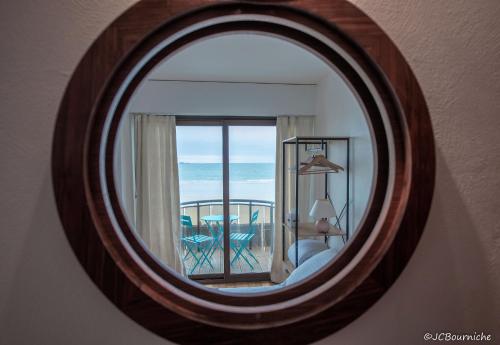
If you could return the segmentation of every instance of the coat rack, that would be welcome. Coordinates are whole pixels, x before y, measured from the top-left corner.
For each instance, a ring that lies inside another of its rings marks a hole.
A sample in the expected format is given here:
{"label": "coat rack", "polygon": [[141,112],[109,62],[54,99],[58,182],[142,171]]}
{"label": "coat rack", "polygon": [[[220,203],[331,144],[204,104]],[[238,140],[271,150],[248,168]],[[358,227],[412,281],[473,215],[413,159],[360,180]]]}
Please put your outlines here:
{"label": "coat rack", "polygon": [[[323,174],[325,175],[324,186],[324,198],[331,198],[328,189],[328,174],[333,173],[344,172],[346,180],[346,201],[335,223],[340,230],[345,230],[345,238],[344,242],[349,239],[350,231],[349,212],[350,196],[350,173],[349,169],[350,157],[350,137],[293,137],[282,141],[282,204],[282,260],[286,261],[286,244],[285,244],[287,228],[291,229],[297,243],[299,236],[299,222],[302,218],[308,216],[300,214],[299,209],[299,184],[300,176]],[[286,181],[287,165],[291,162],[287,162],[287,154],[286,147],[294,144],[295,153],[294,151],[295,165],[293,166],[295,183],[294,207],[290,211],[294,211],[295,216],[291,225],[286,225]],[[346,142],[346,161],[345,168],[328,160],[328,146],[330,142]],[[300,162],[299,155],[301,146],[306,151],[313,153],[312,159],[307,162]],[[295,267],[298,267],[299,250],[299,246],[295,244]],[[341,229],[340,219],[345,214],[345,229]],[[319,151],[325,152],[320,155]]]}

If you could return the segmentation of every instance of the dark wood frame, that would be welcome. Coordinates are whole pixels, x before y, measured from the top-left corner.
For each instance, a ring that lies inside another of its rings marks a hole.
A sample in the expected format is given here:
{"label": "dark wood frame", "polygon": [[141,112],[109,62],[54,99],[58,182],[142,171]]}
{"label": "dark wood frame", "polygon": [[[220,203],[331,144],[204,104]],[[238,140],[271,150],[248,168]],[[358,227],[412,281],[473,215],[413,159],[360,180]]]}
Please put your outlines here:
{"label": "dark wood frame", "polygon": [[[229,159],[228,126],[276,126],[276,117],[231,116],[180,116],[176,115],[176,126],[220,126],[223,130],[223,203],[224,221],[223,225],[224,229],[230,229],[229,214],[230,214],[229,203],[230,198],[229,189]],[[230,272],[230,254],[229,250],[230,246],[230,231],[224,231],[224,257],[224,271],[222,275],[217,273],[213,274],[195,275],[191,276],[190,279],[205,283],[215,284],[218,283],[224,283],[256,281],[270,281],[270,272],[235,274]]]}
{"label": "dark wood frame", "polygon": [[[422,233],[432,199],[435,166],[432,128],[424,98],[413,73],[393,43],[371,19],[345,0],[318,0],[286,1],[290,6],[243,2],[230,2],[204,7],[210,0],[143,0],[122,15],[102,33],[84,57],[71,78],[59,111],[53,143],[53,182],[58,211],[69,241],[82,265],[95,283],[115,305],[137,322],[161,336],[180,343],[245,343],[270,340],[295,344],[317,340],[348,324],[378,300],[397,278],[411,256]],[[333,263],[301,284],[269,294],[244,296],[215,293],[180,278],[164,267],[144,249],[123,217],[114,191],[111,165],[118,117],[131,94],[149,68],[180,46],[211,33],[249,29],[271,33],[299,41],[329,60],[344,74],[366,108],[375,136],[379,166],[374,197],[367,217],[350,244]],[[132,80],[125,79],[129,73],[155,45],[174,33],[197,22],[229,14],[267,15],[299,23],[329,38],[348,54],[364,72],[380,96],[386,111],[385,120],[393,133],[387,133],[381,116],[371,94],[366,94],[366,86],[357,73],[345,72],[350,69],[331,48],[313,37],[286,26],[262,22],[235,22],[216,25],[202,29],[169,45],[164,51],[146,62]],[[355,267],[340,279],[336,275],[355,255],[364,244],[368,248]],[[387,189],[387,174],[393,163],[394,188]],[[377,219],[376,236],[372,242],[366,242]],[[113,101],[120,90],[119,105],[112,110]],[[389,149],[393,149],[393,161],[389,162]],[[384,199],[389,207],[381,213]],[[325,287],[321,294],[317,293],[317,286]],[[394,145],[387,146],[389,136]]]}

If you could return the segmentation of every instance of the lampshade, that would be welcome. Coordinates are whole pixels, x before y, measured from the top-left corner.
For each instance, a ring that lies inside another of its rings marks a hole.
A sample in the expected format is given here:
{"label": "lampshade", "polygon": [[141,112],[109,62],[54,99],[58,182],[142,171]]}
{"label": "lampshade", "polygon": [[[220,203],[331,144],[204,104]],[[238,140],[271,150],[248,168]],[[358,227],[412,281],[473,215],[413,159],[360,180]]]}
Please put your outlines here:
{"label": "lampshade", "polygon": [[310,211],[309,216],[317,220],[325,218],[328,219],[336,216],[336,212],[333,206],[329,200],[327,199],[319,199],[317,200],[316,200],[313,206]]}

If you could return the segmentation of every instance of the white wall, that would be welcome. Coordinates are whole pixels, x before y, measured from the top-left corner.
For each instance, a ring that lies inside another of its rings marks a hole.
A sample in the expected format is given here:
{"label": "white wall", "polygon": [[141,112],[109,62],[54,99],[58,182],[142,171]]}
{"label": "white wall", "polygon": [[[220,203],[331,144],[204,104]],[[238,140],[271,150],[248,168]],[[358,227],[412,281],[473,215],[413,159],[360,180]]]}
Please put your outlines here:
{"label": "white wall", "polygon": [[[435,131],[437,152],[437,184],[430,216],[422,239],[406,269],[384,297],[352,324],[319,343],[324,344],[423,344],[423,334],[440,330],[494,332],[499,339],[500,291],[500,220],[497,213],[500,208],[500,142],[497,137],[500,126],[500,47],[500,2],[481,0],[429,1],[395,0],[384,1],[356,0],[357,4],[376,20],[397,44],[415,72],[427,99]],[[68,244],[58,218],[52,191],[50,171],[50,150],[57,110],[66,85],[79,60],[99,33],[134,1],[130,0],[91,1],[57,0],[37,2],[7,0],[0,2],[0,37],[1,53],[0,108],[1,185],[0,209],[0,343],[9,345],[40,344],[121,344],[169,344],[130,320],[114,307],[91,282],[78,263]]]}
{"label": "white wall", "polygon": [[[371,191],[374,165],[373,158],[373,149],[367,121],[357,100],[347,85],[339,75],[330,72],[318,85],[316,119],[316,135],[346,137],[350,137],[349,181],[350,185],[349,198],[349,220],[350,236],[354,233],[366,209]],[[347,170],[336,174],[329,174],[329,192],[338,215],[346,203],[346,178]],[[347,168],[347,142],[335,141],[330,144],[328,150],[329,159],[333,162]],[[346,216],[341,221],[342,228],[346,229]],[[318,181],[321,188],[324,188],[324,182]],[[341,241],[336,241],[339,246]],[[339,240],[337,237],[332,240]]]}
{"label": "white wall", "polygon": [[304,115],[314,115],[316,105],[316,85],[261,84],[249,83],[186,82],[174,81],[160,81],[148,80],[139,88],[131,101],[131,112],[162,113],[181,115],[215,115],[248,116]]}

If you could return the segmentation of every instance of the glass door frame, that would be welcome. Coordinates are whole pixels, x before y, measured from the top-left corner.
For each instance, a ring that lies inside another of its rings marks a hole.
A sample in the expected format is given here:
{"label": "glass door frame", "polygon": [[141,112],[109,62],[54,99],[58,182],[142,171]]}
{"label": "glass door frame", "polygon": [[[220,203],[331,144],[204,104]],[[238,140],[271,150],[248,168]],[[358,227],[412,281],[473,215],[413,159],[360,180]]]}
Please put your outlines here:
{"label": "glass door frame", "polygon": [[276,126],[276,117],[235,116],[198,116],[176,115],[176,126],[218,126],[222,127],[223,175],[223,213],[224,217],[223,226],[223,245],[224,243],[223,273],[198,274],[189,276],[190,279],[205,283],[226,283],[256,281],[270,281],[270,272],[248,273],[231,273],[230,266],[230,223],[229,219],[230,213],[230,193],[229,158],[229,126]]}

